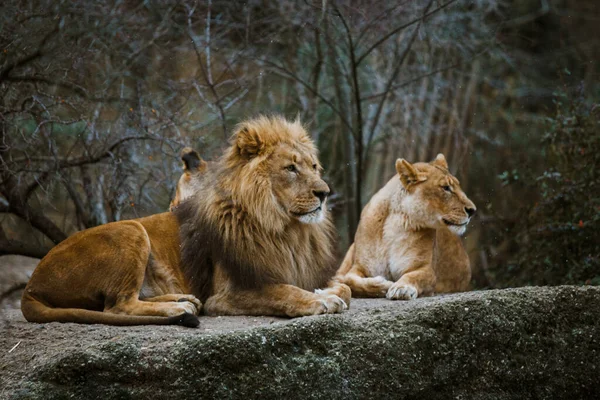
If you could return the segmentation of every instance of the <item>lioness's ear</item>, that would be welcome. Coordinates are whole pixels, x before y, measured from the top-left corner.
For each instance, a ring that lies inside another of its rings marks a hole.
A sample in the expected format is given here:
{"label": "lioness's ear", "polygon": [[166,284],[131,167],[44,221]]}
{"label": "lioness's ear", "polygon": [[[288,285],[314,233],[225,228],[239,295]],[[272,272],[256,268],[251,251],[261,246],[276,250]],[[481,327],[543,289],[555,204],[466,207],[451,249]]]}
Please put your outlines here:
{"label": "lioness's ear", "polygon": [[203,161],[199,155],[195,150],[189,147],[185,147],[180,153],[181,159],[184,164],[184,172],[193,172],[203,170],[206,166],[206,162]]}
{"label": "lioness's ear", "polygon": [[401,181],[404,187],[408,187],[409,185],[418,182],[423,181],[427,178],[422,177],[415,168],[415,167],[404,159],[397,159],[395,165]]}
{"label": "lioness's ear", "polygon": [[431,163],[432,165],[436,165],[445,169],[448,169],[448,165],[445,157],[443,154],[439,153],[436,157]]}
{"label": "lioness's ear", "polygon": [[246,158],[252,158],[258,155],[263,151],[265,146],[259,134],[256,130],[251,127],[244,125],[240,125],[235,135],[235,142],[238,149],[240,155]]}

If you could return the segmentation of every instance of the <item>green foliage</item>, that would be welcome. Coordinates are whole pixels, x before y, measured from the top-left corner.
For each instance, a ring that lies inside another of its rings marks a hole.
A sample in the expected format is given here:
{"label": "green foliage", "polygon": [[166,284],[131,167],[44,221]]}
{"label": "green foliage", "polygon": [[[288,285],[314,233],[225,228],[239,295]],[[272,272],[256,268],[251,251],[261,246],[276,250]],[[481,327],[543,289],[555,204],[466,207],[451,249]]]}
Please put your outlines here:
{"label": "green foliage", "polygon": [[[537,189],[539,200],[528,208],[525,216],[516,228],[519,233],[515,237],[520,249],[507,281],[517,284],[531,283],[536,284],[600,284],[600,241],[597,236],[600,229],[600,118],[600,104],[586,104],[582,99],[567,103],[565,97],[554,101],[556,112],[554,116],[547,119],[548,127],[542,141],[542,146],[546,153],[546,169],[541,175],[528,177],[528,184]],[[505,173],[500,176],[504,184],[512,183],[519,179],[519,172]]]}

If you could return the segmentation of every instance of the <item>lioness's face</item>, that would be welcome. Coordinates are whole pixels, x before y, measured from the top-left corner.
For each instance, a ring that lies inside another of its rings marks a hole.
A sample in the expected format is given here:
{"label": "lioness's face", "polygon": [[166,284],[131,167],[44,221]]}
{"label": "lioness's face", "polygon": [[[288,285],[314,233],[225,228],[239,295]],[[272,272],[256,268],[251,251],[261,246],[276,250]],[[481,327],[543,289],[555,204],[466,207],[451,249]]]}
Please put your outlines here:
{"label": "lioness's face", "polygon": [[289,216],[304,223],[316,223],[324,220],[326,207],[326,200],[330,190],[328,186],[321,178],[321,168],[316,155],[310,147],[294,146],[282,143],[275,150],[266,162],[269,164],[271,186],[272,192],[278,203]]}
{"label": "lioness's face", "polygon": [[403,209],[407,210],[414,221],[424,227],[435,228],[446,226],[459,235],[464,233],[467,225],[476,210],[474,203],[468,198],[461,188],[458,179],[448,172],[448,167],[444,157],[440,154],[433,162],[409,164],[404,160],[398,160],[396,166],[402,182],[408,194],[403,198]]}

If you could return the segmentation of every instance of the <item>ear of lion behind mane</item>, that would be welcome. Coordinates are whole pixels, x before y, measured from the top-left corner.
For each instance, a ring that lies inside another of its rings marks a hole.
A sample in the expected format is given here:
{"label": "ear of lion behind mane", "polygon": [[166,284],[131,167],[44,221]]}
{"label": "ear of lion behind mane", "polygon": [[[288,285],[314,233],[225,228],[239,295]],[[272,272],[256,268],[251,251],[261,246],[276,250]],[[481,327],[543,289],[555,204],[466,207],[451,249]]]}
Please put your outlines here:
{"label": "ear of lion behind mane", "polygon": [[[332,254],[332,225],[325,204],[309,215],[316,223],[303,223],[303,217],[297,218],[285,208],[289,202],[292,208],[302,206],[309,200],[303,199],[304,193],[319,193],[320,185],[325,185],[314,171],[304,174],[306,178],[301,179],[302,162],[312,167],[318,164],[316,148],[298,121],[291,122],[279,117],[261,117],[238,125],[230,147],[203,180],[197,194],[186,200],[175,211],[181,226],[181,265],[194,294],[203,301],[218,292],[255,290],[274,285],[291,285],[310,291],[324,286],[335,272]],[[296,176],[283,170],[282,165],[293,162],[298,165]],[[210,301],[204,309],[211,314]],[[208,283],[210,275],[214,277],[212,285]],[[288,190],[296,190],[292,196]],[[222,286],[219,281],[228,283]]]}

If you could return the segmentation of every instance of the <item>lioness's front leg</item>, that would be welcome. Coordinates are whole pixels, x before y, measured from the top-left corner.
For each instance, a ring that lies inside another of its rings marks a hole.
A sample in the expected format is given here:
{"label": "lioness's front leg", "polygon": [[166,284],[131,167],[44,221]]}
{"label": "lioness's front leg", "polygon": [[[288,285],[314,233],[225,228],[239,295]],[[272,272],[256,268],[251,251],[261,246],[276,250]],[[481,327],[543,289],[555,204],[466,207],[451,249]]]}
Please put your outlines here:
{"label": "lioness's front leg", "polygon": [[371,277],[366,277],[361,268],[353,268],[344,275],[338,275],[333,279],[348,286],[351,290],[352,296],[370,298],[385,297],[388,290],[394,284],[381,276]]}
{"label": "lioness's front leg", "polygon": [[431,295],[434,290],[436,280],[434,272],[430,265],[424,266],[412,269],[402,275],[401,278],[392,285],[387,292],[386,297],[393,300],[407,300],[416,299],[417,297]]}
{"label": "lioness's front leg", "polygon": [[153,297],[140,299],[147,302],[187,302],[191,303],[195,306],[196,310],[195,315],[199,314],[202,308],[202,304],[200,300],[195,297],[195,296],[187,294],[164,294],[166,295],[161,295]]}
{"label": "lioness's front leg", "polygon": [[269,315],[295,317],[329,313],[340,313],[348,307],[342,298],[328,292],[312,293],[295,286],[286,284],[269,284],[257,289],[237,289],[230,286],[207,299],[204,306],[205,312],[209,315]]}

